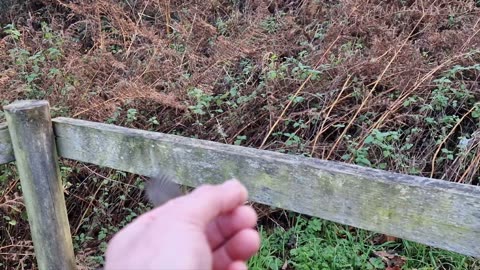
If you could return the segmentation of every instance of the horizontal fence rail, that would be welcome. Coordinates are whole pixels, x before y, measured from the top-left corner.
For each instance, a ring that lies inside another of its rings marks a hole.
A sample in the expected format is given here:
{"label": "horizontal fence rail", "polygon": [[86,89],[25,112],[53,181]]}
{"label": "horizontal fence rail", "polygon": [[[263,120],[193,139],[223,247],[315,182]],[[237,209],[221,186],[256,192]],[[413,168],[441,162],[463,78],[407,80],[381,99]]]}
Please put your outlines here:
{"label": "horizontal fence rail", "polygon": [[[239,178],[247,187],[252,201],[293,211],[364,229],[386,234],[475,257],[480,257],[480,187],[427,178],[399,174],[347,164],[304,157],[171,135],[126,128],[106,124],[66,118],[54,118],[53,125],[58,153],[61,157],[142,175],[153,176],[164,169],[177,176],[178,183],[193,187],[206,183],[219,183],[229,178]],[[0,157],[8,157],[8,153],[0,149]],[[0,128],[0,144],[9,140],[2,137]]]}
{"label": "horizontal fence rail", "polygon": [[65,118],[57,118],[53,120],[58,150],[62,157],[112,168],[137,174],[154,175],[161,169],[168,170],[176,175],[181,184],[197,186],[203,183],[218,183],[233,177],[240,179],[247,187],[253,201],[369,230],[384,233],[473,256],[480,256],[480,189],[476,187],[437,180],[391,173],[357,166],[297,156],[170,135],[131,129],[105,124]]}

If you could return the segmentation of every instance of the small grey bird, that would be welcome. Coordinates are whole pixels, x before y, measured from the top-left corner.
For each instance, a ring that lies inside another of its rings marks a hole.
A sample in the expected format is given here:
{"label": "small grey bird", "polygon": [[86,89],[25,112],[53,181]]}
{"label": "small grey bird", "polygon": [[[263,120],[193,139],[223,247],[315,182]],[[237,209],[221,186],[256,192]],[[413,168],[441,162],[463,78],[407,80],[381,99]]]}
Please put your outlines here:
{"label": "small grey bird", "polygon": [[161,173],[156,176],[151,178],[146,184],[145,189],[146,194],[149,201],[151,203],[156,207],[161,205],[172,199],[183,195],[181,190],[181,186],[175,182],[174,183],[174,178],[170,175],[166,173]]}

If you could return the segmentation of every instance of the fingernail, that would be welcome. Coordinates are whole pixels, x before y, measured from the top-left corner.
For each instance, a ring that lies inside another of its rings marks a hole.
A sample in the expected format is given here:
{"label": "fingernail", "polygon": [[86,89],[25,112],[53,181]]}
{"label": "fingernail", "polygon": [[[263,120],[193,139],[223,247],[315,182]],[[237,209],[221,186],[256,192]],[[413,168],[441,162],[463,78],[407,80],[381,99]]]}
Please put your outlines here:
{"label": "fingernail", "polygon": [[244,186],[243,185],[238,179],[234,178],[232,179],[230,179],[224,182],[223,185],[227,187],[230,186],[240,185]]}
{"label": "fingernail", "polygon": [[235,178],[228,180],[223,183],[223,187],[228,189],[233,188],[242,190],[243,193],[245,193],[245,196],[248,197],[248,191],[244,184],[242,182]]}

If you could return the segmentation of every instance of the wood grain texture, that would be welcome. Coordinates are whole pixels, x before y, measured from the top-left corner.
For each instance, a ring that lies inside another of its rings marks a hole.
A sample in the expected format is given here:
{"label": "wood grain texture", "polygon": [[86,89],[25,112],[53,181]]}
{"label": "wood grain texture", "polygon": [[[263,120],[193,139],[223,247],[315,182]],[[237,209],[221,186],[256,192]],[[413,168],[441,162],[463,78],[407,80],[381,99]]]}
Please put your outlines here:
{"label": "wood grain texture", "polygon": [[7,125],[6,123],[0,123],[0,165],[5,164],[11,162],[15,160],[12,146],[10,136]]}
{"label": "wood grain texture", "polygon": [[57,158],[56,147],[48,102],[44,101],[19,101],[4,107],[11,137],[18,172],[20,177],[22,190],[25,203],[38,266],[39,270],[71,270],[76,269],[71,236]]}
{"label": "wood grain texture", "polygon": [[247,186],[252,201],[270,205],[377,232],[391,235],[472,256],[480,257],[480,191],[479,187],[393,173],[340,163],[278,153],[170,135],[130,129],[110,125],[65,118],[57,118],[53,120],[59,154],[66,158],[99,165],[142,175],[153,176],[164,169],[175,175],[180,183],[194,187],[204,183],[219,183],[231,178],[237,178]]}

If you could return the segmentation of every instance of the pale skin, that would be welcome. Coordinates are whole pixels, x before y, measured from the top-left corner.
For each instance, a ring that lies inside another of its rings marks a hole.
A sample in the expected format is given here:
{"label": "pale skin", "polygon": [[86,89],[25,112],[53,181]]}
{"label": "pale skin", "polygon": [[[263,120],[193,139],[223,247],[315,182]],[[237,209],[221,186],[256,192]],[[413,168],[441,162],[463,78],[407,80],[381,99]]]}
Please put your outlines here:
{"label": "pale skin", "polygon": [[253,229],[257,222],[257,214],[251,206],[245,205],[248,195],[246,188],[237,180],[230,180],[220,185],[205,185],[198,188],[189,194],[172,200],[140,216],[116,234],[109,243],[106,253],[105,270],[124,269],[149,269],[214,270],[240,270],[247,269],[246,261],[257,252],[260,246],[260,237],[258,232]]}

